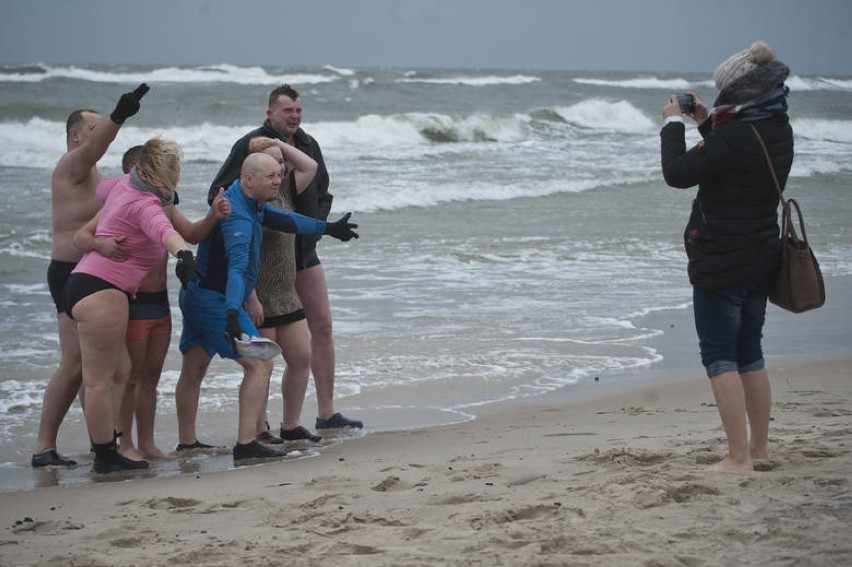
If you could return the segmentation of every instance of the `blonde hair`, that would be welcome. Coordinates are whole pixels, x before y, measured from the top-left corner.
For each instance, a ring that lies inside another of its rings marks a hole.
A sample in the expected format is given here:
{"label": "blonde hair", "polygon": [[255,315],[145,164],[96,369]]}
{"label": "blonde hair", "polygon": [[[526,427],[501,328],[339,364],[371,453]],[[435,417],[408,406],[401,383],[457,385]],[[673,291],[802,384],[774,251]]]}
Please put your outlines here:
{"label": "blonde hair", "polygon": [[262,152],[272,147],[278,147],[278,141],[272,138],[260,136],[252,138],[249,142],[248,148],[248,152],[251,153]]}
{"label": "blonde hair", "polygon": [[157,138],[152,138],[143,145],[135,171],[141,180],[156,188],[167,191],[170,195],[175,191],[180,177],[182,152],[176,143]]}

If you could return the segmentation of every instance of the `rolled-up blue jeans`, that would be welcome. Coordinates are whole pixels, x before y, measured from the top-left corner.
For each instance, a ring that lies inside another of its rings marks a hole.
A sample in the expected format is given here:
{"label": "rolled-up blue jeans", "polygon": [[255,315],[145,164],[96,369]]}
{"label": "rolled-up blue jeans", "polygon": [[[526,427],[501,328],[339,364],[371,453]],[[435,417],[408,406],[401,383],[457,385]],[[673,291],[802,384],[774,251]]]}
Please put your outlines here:
{"label": "rolled-up blue jeans", "polygon": [[762,348],[762,340],[768,294],[775,277],[760,280],[710,292],[701,291],[693,287],[693,304],[695,324],[698,335],[702,363],[706,370],[708,378],[727,372],[736,371],[740,373],[752,372],[763,369],[765,365]]}

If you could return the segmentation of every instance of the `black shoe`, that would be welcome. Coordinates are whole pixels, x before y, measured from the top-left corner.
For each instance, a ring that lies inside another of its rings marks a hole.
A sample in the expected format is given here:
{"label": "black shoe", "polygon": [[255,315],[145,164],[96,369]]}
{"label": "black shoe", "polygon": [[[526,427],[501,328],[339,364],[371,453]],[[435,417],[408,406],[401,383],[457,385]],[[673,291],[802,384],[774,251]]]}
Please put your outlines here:
{"label": "black shoe", "polygon": [[149,463],[144,460],[132,460],[125,457],[118,452],[116,442],[112,442],[103,444],[93,444],[95,455],[93,463],[93,470],[97,473],[108,473],[126,470],[137,470],[149,468]]}
{"label": "black shoe", "polygon": [[204,449],[221,449],[221,446],[208,445],[197,440],[190,444],[181,444],[179,443],[176,447],[176,452]]}
{"label": "black shoe", "polygon": [[284,442],[282,438],[274,436],[270,431],[264,431],[256,435],[256,440],[266,444],[278,445]]}
{"label": "black shoe", "polygon": [[54,466],[73,467],[77,465],[77,462],[60,454],[55,449],[51,449],[41,453],[32,455],[31,462],[31,466],[35,468],[50,466]]}
{"label": "black shoe", "polygon": [[255,440],[245,444],[238,443],[234,445],[233,452],[233,461],[238,461],[252,459],[269,459],[285,457],[287,452],[270,448]]}
{"label": "black shoe", "polygon": [[290,442],[295,441],[307,441],[311,443],[320,443],[322,439],[321,437],[313,434],[304,427],[300,425],[295,428],[290,430],[280,429],[280,436],[282,440]]}
{"label": "black shoe", "polygon": [[363,422],[358,420],[352,420],[347,418],[340,413],[334,413],[328,420],[319,418],[316,419],[316,429],[330,429],[353,428],[359,429],[363,428]]}

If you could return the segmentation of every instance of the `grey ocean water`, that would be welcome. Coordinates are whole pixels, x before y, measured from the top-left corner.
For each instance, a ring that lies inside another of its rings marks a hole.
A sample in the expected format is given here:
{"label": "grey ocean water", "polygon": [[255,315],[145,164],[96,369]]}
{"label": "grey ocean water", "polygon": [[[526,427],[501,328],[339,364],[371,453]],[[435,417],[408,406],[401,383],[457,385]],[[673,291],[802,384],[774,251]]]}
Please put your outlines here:
{"label": "grey ocean water", "polygon": [[[689,309],[691,295],[680,238],[694,192],[666,188],[659,173],[659,113],[671,94],[693,89],[710,104],[714,88],[704,75],[439,70],[239,68],[223,65],[203,68],[57,67],[0,68],[0,338],[0,477],[19,479],[34,445],[43,389],[57,364],[55,318],[45,280],[50,246],[50,173],[64,149],[64,120],[71,110],[85,106],[108,113],[119,95],[144,81],[152,87],[138,116],[130,119],[101,163],[102,174],[116,176],[122,151],[155,135],[178,141],[186,153],[180,191],[182,210],[192,219],[205,213],[207,187],[234,140],[261,122],[269,90],[286,81],[301,92],[305,107],[304,128],[320,141],[330,171],[334,217],[352,210],[362,238],[347,244],[323,240],[319,251],[329,280],[337,344],[339,409],[365,420],[372,431],[411,428],[471,419],[485,404],[561,392],[561,396],[597,377],[629,376],[631,371],[664,365],[666,353],[656,351],[654,339],[671,330],[644,315]],[[797,156],[788,190],[804,206],[810,235],[826,274],[834,279],[852,273],[852,203],[852,78],[794,76],[788,82]],[[200,423],[212,442],[232,444],[239,372],[231,361],[214,361],[202,392]],[[167,450],[176,442],[173,394],[180,363],[177,344],[181,313],[174,307],[175,333],[160,386],[157,440]],[[60,432],[60,449],[85,459],[88,441],[77,404]],[[311,388],[302,421],[312,426],[316,408]],[[272,385],[271,420],[280,420],[280,392]],[[697,130],[688,128],[687,141],[698,142]],[[0,490],[21,487],[0,480]],[[694,376],[702,374],[696,355]]]}

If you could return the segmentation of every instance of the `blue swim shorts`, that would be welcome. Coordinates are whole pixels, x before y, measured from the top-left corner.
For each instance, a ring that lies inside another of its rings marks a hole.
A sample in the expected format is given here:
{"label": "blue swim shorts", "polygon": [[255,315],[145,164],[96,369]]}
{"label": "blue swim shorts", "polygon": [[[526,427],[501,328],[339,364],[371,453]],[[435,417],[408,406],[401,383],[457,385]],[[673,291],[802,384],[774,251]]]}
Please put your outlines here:
{"label": "blue swim shorts", "polygon": [[[216,354],[223,358],[237,359],[241,356],[234,351],[229,340],[225,334],[226,315],[225,311],[225,296],[220,292],[200,287],[193,279],[179,293],[179,304],[183,319],[183,324],[179,348],[183,354],[191,347],[197,345],[202,346],[211,358]],[[250,336],[258,336],[259,334],[254,324],[244,309],[240,309],[239,318],[242,331]]]}

